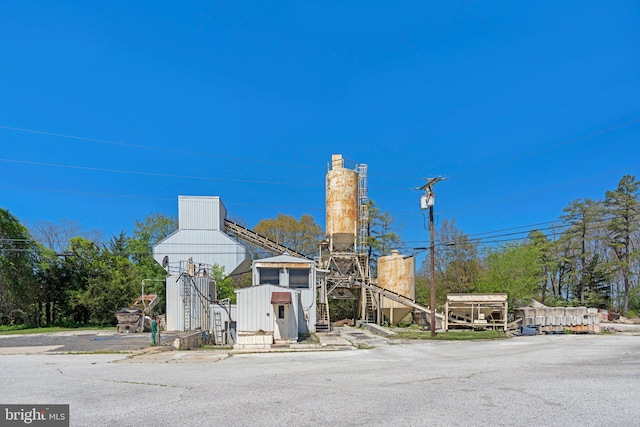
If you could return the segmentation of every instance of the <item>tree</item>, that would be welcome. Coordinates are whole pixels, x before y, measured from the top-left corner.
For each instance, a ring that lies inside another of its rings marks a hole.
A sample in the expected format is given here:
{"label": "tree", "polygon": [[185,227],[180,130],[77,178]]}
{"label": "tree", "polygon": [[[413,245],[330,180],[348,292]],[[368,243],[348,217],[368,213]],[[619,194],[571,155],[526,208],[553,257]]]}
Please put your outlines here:
{"label": "tree", "polygon": [[36,273],[39,255],[39,247],[30,235],[27,229],[7,210],[0,208],[0,324],[34,322],[36,315],[36,302],[39,291],[36,280]]}
{"label": "tree", "polygon": [[45,247],[57,253],[64,253],[73,237],[82,237],[97,244],[103,239],[103,233],[98,230],[91,230],[87,232],[82,231],[82,227],[74,220],[63,219],[58,224],[46,221],[37,222],[33,227],[33,237]]}
{"label": "tree", "polygon": [[[127,239],[124,248],[124,253],[127,254],[132,262],[136,273],[136,282],[141,284],[143,279],[164,279],[167,272],[153,259],[152,247],[179,228],[176,218],[162,214],[149,214],[143,221],[136,220],[134,224],[133,236]],[[166,294],[165,283],[160,280],[153,280],[148,282],[148,286],[145,290],[146,293],[158,295],[158,302],[157,309],[160,313],[164,313],[166,309]],[[122,247],[122,242],[114,242]]]}
{"label": "tree", "polygon": [[323,236],[322,228],[316,223],[311,215],[305,214],[301,216],[299,221],[292,216],[281,214],[274,218],[261,220],[253,229],[253,231],[277,243],[287,247],[299,253],[309,256],[315,255],[318,251],[319,243]]}
{"label": "tree", "polygon": [[540,299],[543,304],[546,298],[548,283],[553,285],[553,281],[555,274],[557,264],[553,256],[553,249],[554,245],[545,234],[534,229],[528,236],[530,243],[538,249],[539,259],[544,275],[541,279],[540,287],[541,297]]}
{"label": "tree", "polygon": [[[439,304],[444,304],[447,293],[452,292],[458,293],[471,292],[475,290],[477,278],[482,272],[482,266],[478,251],[478,245],[464,233],[456,227],[455,219],[450,220],[445,219],[436,231],[435,268],[436,299]],[[416,283],[416,294],[419,301],[429,304],[430,298],[430,288],[429,284],[430,274],[430,259],[428,255],[423,261]]]}
{"label": "tree", "polygon": [[544,270],[541,264],[539,250],[534,244],[522,243],[517,244],[511,243],[491,252],[486,259],[487,269],[486,274],[480,277],[477,283],[480,292],[503,292],[509,294],[509,303],[512,307],[524,304],[537,296],[539,285],[544,278]]}
{"label": "tree", "polygon": [[565,233],[565,237],[569,242],[572,250],[567,254],[571,256],[570,262],[577,264],[573,270],[575,282],[574,288],[580,300],[580,304],[585,304],[586,276],[586,267],[593,257],[592,244],[594,240],[594,230],[602,216],[601,204],[591,199],[578,199],[571,202],[568,206],[563,209],[566,215],[560,216],[562,220],[568,223],[569,227]]}
{"label": "tree", "polygon": [[605,206],[608,220],[607,227],[608,232],[607,243],[616,256],[616,262],[613,268],[620,273],[623,283],[623,295],[622,312],[625,316],[629,308],[629,297],[631,289],[633,273],[631,267],[634,261],[638,256],[638,251],[634,250],[633,241],[637,236],[639,228],[638,221],[640,210],[640,204],[637,194],[640,184],[633,175],[626,175],[621,178],[615,191],[606,191]]}
{"label": "tree", "polygon": [[216,264],[213,267],[213,278],[216,284],[217,295],[217,299],[220,300],[230,298],[232,303],[236,303],[236,295],[234,291],[234,285],[233,278],[225,275],[224,267]]}
{"label": "tree", "polygon": [[107,325],[116,323],[115,311],[123,307],[129,307],[140,291],[140,278],[136,273],[135,268],[129,259],[118,252],[104,248],[92,262],[96,263],[92,266],[96,273],[87,280],[86,288],[78,293],[77,300],[80,306],[85,307],[88,312],[88,323]]}
{"label": "tree", "polygon": [[396,249],[400,251],[406,249],[406,245],[401,238],[394,223],[395,219],[389,212],[383,211],[376,205],[374,200],[368,200],[368,208],[369,220],[367,224],[367,242],[371,275],[375,275],[377,271],[377,261],[380,256],[391,255],[391,250]]}
{"label": "tree", "polygon": [[585,301],[580,304],[586,303],[589,307],[605,308],[609,307],[611,286],[609,282],[610,276],[606,263],[600,262],[600,254],[595,254],[588,262],[583,273],[585,289]]}

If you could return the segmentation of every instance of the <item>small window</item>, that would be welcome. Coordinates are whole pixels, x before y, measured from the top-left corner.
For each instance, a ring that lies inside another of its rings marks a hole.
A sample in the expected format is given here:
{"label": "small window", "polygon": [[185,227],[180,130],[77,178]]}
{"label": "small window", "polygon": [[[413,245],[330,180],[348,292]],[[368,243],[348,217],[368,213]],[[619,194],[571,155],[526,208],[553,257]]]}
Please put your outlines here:
{"label": "small window", "polygon": [[279,285],[279,268],[260,268],[259,271],[260,278],[259,283],[262,284],[268,284]]}
{"label": "small window", "polygon": [[279,305],[278,308],[278,318],[280,319],[284,319],[285,317],[285,306],[283,305]]}
{"label": "small window", "polygon": [[310,269],[289,269],[289,288],[309,288],[309,277]]}

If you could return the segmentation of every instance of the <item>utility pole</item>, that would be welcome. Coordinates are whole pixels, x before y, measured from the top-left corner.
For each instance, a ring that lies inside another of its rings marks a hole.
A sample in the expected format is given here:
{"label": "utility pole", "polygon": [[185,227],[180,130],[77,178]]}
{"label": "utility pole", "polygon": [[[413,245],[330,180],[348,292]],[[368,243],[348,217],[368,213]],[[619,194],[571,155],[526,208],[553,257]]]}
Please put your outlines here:
{"label": "utility pole", "polygon": [[438,182],[447,179],[443,177],[437,177],[435,178],[426,178],[427,183],[418,189],[426,191],[425,194],[420,199],[422,211],[429,209],[430,253],[430,280],[431,284],[430,299],[431,313],[430,320],[431,338],[436,337],[435,326],[436,321],[435,310],[436,303],[435,298],[435,242],[434,219],[434,215],[435,195],[432,187]]}

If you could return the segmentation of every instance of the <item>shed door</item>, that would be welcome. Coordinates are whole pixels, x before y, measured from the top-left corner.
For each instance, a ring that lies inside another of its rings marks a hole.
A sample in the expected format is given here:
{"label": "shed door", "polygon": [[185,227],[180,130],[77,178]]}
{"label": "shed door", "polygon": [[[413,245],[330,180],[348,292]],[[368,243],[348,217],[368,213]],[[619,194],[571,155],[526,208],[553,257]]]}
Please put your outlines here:
{"label": "shed door", "polygon": [[275,319],[276,321],[276,334],[275,339],[289,340],[289,328],[290,314],[289,305],[275,305],[276,313]]}

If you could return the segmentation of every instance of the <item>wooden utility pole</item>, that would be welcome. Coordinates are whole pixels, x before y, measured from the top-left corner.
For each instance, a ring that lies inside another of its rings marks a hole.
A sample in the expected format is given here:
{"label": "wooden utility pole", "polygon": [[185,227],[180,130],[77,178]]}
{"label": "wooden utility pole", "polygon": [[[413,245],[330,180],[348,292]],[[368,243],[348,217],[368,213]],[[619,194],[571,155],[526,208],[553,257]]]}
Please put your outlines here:
{"label": "wooden utility pole", "polygon": [[444,177],[439,177],[435,178],[427,178],[427,183],[423,185],[420,189],[425,191],[425,194],[421,198],[421,209],[424,210],[428,209],[429,211],[430,254],[430,280],[431,284],[430,297],[430,307],[431,311],[430,316],[430,322],[431,336],[432,338],[436,336],[435,327],[436,320],[435,309],[436,304],[435,295],[435,241],[434,218],[435,195],[433,191],[433,186],[438,182],[445,179]]}

